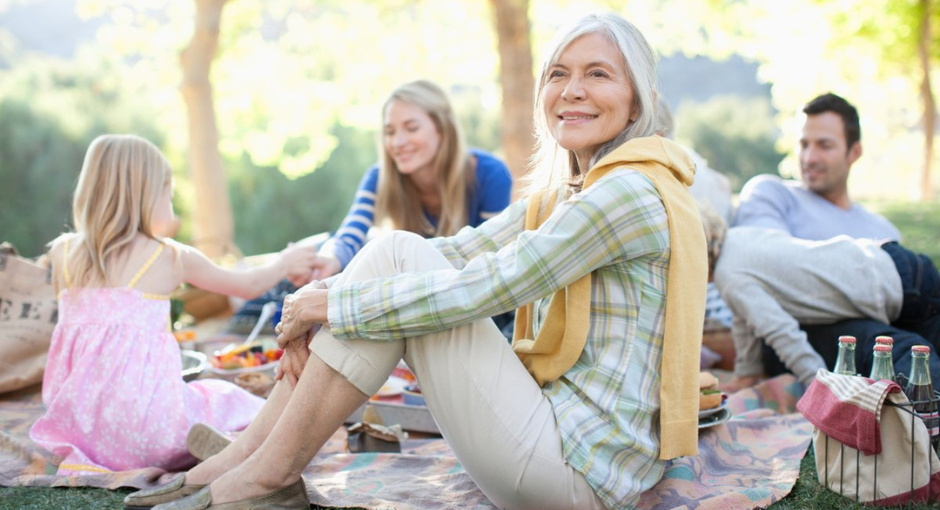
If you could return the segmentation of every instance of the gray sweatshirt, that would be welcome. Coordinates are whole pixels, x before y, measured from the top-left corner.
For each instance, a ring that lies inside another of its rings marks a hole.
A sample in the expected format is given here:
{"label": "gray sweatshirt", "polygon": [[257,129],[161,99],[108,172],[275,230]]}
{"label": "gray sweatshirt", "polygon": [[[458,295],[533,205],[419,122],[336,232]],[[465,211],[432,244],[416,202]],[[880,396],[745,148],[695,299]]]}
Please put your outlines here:
{"label": "gray sweatshirt", "polygon": [[867,318],[890,324],[900,313],[903,297],[900,278],[892,258],[881,249],[878,241],[839,236],[823,241],[811,241],[795,238],[783,231],[756,227],[736,227],[729,229],[715,268],[714,281],[734,315],[732,334],[736,352],[734,372],[736,376],[762,375],[761,338],[773,349],[785,365],[804,384],[810,384],[818,368],[826,368],[823,359],[811,346],[799,324],[827,324],[846,319]]}

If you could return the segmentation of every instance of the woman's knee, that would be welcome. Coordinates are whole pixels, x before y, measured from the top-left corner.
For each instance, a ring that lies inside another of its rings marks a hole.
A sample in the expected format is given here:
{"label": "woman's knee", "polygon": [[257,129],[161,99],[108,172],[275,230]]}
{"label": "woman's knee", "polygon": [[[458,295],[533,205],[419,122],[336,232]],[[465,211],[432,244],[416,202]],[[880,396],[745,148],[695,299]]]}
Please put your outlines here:
{"label": "woman's knee", "polygon": [[364,260],[360,262],[379,268],[383,275],[415,271],[437,269],[447,267],[452,267],[443,255],[425,238],[409,231],[396,230],[381,234],[367,243],[361,254]]}
{"label": "woman's knee", "polygon": [[426,242],[426,239],[416,234],[409,231],[399,230],[393,230],[381,233],[366,243],[366,248],[371,247],[371,250],[386,251],[393,251],[397,248],[403,245],[414,242]]}
{"label": "woman's knee", "polygon": [[373,258],[378,257],[382,258],[389,257],[397,258],[397,255],[404,252],[413,251],[415,246],[430,245],[426,239],[409,231],[395,230],[381,233],[373,239],[367,242],[357,258]]}

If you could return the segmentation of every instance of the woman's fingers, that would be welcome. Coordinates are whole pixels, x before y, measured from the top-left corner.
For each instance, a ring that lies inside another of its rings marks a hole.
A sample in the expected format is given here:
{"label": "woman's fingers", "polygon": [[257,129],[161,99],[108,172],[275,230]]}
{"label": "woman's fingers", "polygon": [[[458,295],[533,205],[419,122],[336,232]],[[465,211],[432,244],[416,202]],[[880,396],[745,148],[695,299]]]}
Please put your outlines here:
{"label": "woman's fingers", "polygon": [[306,365],[309,355],[309,351],[307,338],[297,339],[289,343],[286,349],[286,352],[290,353],[291,365],[287,367],[298,380]]}
{"label": "woman's fingers", "polygon": [[286,379],[292,388],[295,388],[299,375],[296,368],[297,361],[294,356],[292,356],[290,352],[285,352],[281,357],[276,375],[276,380]]}
{"label": "woman's fingers", "polygon": [[276,328],[278,348],[286,349],[289,344],[304,335],[304,331],[296,325],[285,324],[283,321],[278,324],[279,328]]}
{"label": "woman's fingers", "polygon": [[289,362],[289,352],[284,352],[280,358],[277,365],[275,373],[275,380],[279,380],[283,378],[285,374],[285,368]]}
{"label": "woman's fingers", "polygon": [[282,310],[281,320],[275,329],[277,335],[277,341],[280,348],[285,348],[290,342],[302,337],[306,338],[309,331],[317,324],[325,320],[327,315],[328,291],[323,283],[319,281],[314,281],[285,298]]}

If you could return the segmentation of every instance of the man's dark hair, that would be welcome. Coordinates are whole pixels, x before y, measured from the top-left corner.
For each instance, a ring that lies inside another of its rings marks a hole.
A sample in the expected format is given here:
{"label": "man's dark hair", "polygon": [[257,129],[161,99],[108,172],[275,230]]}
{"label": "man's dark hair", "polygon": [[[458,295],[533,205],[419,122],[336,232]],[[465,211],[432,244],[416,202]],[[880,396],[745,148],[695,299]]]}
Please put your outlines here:
{"label": "man's dark hair", "polygon": [[817,97],[805,105],[802,111],[807,115],[816,115],[828,112],[833,112],[840,116],[843,121],[847,150],[851,149],[856,142],[860,141],[860,137],[861,133],[858,113],[855,107],[843,98],[832,93],[828,93]]}

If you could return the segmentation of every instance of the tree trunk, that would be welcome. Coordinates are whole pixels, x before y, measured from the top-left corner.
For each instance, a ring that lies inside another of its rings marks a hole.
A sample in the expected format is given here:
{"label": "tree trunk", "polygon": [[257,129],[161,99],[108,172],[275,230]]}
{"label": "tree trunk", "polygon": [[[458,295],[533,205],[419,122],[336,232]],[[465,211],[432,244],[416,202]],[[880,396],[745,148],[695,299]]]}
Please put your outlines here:
{"label": "tree trunk", "polygon": [[921,193],[920,197],[922,201],[928,201],[934,199],[935,193],[931,180],[931,170],[933,155],[933,142],[937,117],[936,104],[932,89],[930,75],[931,70],[929,48],[931,40],[931,30],[930,23],[931,17],[930,0],[920,0],[921,14],[921,24],[918,42],[918,55],[921,66],[922,77],[920,94],[922,98],[924,111],[923,119],[924,137],[924,159],[921,176]]}
{"label": "tree trunk", "polygon": [[[527,173],[534,143],[533,106],[534,82],[528,11],[529,0],[490,0],[498,38],[498,47],[500,58],[500,80],[502,88],[502,140],[507,162],[516,183]],[[514,199],[519,197],[519,186],[514,186]]]}
{"label": "tree trunk", "polygon": [[227,184],[218,147],[218,136],[212,90],[209,74],[217,50],[221,16],[226,0],[194,0],[196,8],[193,38],[179,56],[183,75],[180,90],[187,109],[189,136],[189,155],[190,173],[197,198],[194,205],[193,245],[212,259],[217,260],[229,253],[238,253],[233,241],[233,220]]}

